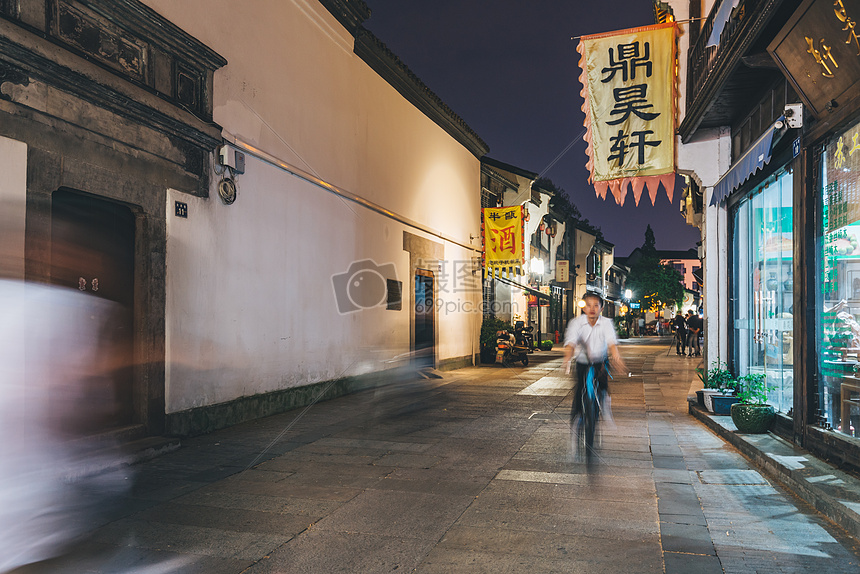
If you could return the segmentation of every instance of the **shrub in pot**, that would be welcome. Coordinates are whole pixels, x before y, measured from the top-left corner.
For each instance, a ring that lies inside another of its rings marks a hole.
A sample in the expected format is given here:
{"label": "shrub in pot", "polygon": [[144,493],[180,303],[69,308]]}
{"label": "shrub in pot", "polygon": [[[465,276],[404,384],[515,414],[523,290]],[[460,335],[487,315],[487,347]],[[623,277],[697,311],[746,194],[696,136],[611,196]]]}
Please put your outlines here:
{"label": "shrub in pot", "polygon": [[543,340],[540,344],[540,348],[541,350],[546,351],[552,350],[553,346],[553,342],[550,340]]}
{"label": "shrub in pot", "polygon": [[495,362],[495,350],[498,330],[510,330],[511,326],[508,322],[492,317],[485,317],[481,325],[480,346],[481,362],[490,364]]}
{"label": "shrub in pot", "polygon": [[702,392],[703,396],[704,405],[708,411],[714,412],[713,397],[716,395],[720,396],[733,395],[737,392],[738,382],[725,363],[714,362],[709,370],[705,371],[701,368],[696,369],[697,374],[702,381],[704,388]]}
{"label": "shrub in pot", "polygon": [[731,406],[731,417],[739,432],[746,433],[766,433],[775,418],[775,409],[767,403],[767,392],[775,387],[767,385],[765,374],[748,374],[739,378],[741,389],[738,396],[740,402]]}

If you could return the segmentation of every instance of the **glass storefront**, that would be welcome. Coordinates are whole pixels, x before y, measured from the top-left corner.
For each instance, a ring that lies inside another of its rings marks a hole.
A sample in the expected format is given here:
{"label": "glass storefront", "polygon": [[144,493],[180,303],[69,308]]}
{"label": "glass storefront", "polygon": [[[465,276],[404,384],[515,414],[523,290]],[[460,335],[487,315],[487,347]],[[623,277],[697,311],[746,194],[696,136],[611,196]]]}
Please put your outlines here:
{"label": "glass storefront", "polygon": [[768,402],[781,412],[788,412],[793,406],[793,293],[792,173],[782,170],[758,187],[745,199],[735,207],[732,213],[733,278],[731,311],[734,328],[732,332],[733,368],[738,374],[763,373],[773,388],[768,395]]}
{"label": "glass storefront", "polygon": [[819,407],[827,425],[849,436],[857,436],[860,428],[860,319],[860,209],[860,142],[860,122],[843,133],[835,136],[828,142],[821,157],[820,188],[821,203],[819,240],[817,244],[819,267],[817,308],[819,317],[818,326],[819,369],[821,383],[819,387]]}

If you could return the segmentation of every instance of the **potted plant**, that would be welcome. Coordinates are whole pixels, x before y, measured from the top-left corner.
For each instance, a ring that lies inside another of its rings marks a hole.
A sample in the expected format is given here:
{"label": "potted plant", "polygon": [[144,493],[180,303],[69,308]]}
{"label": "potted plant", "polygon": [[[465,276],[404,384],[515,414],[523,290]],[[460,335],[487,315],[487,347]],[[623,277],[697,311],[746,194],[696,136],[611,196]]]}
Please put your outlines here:
{"label": "potted plant", "polygon": [[713,406],[713,413],[716,415],[730,415],[731,411],[731,407],[739,402],[739,397],[735,394],[736,390],[732,389],[723,389],[721,394],[712,395],[711,399]]}
{"label": "potted plant", "polygon": [[491,364],[495,363],[495,350],[497,335],[497,331],[502,330],[510,329],[511,325],[507,322],[493,317],[485,317],[482,323],[480,338],[480,354],[482,363]]}
{"label": "potted plant", "polygon": [[741,390],[738,396],[739,402],[731,406],[731,417],[739,432],[746,433],[766,433],[775,418],[775,409],[767,403],[767,392],[776,388],[766,384],[766,374],[750,374],[740,377]]}
{"label": "potted plant", "polygon": [[703,367],[696,367],[695,371],[702,384],[703,389],[696,391],[697,403],[700,407],[705,408],[704,394],[704,390],[706,387],[707,373]]}
{"label": "potted plant", "polygon": [[[738,382],[725,363],[715,362],[709,371],[698,373],[704,384],[703,395],[704,406],[707,410],[716,414],[729,414],[730,405],[738,386]],[[721,407],[725,407],[725,412],[716,413],[714,400],[716,396]],[[725,396],[728,400],[722,400]]]}

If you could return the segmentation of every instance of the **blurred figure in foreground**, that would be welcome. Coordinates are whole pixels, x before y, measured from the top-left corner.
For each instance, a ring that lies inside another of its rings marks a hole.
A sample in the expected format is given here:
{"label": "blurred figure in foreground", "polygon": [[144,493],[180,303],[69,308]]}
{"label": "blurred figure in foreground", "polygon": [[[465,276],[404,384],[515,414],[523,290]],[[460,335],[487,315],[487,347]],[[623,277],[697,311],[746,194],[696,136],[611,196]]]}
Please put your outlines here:
{"label": "blurred figure in foreground", "polygon": [[0,215],[0,437],[0,557],[0,573],[61,554],[97,521],[98,512],[108,507],[110,500],[129,489],[128,474],[104,471],[117,465],[116,454],[103,454],[109,442],[91,435],[112,417],[116,407],[110,376],[119,366],[110,350],[114,344],[106,329],[118,304],[72,289],[21,280],[21,254],[4,250],[4,245],[17,243],[2,237],[16,226],[6,224]]}

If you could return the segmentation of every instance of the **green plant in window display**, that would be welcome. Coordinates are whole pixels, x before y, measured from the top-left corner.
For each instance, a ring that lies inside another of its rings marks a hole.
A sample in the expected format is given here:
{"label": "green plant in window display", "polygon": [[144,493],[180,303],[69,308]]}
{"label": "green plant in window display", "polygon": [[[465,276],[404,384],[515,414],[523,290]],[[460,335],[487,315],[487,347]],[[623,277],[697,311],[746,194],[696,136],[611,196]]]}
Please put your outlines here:
{"label": "green plant in window display", "polygon": [[702,381],[705,389],[718,389],[725,393],[730,392],[734,392],[738,387],[738,381],[728,368],[727,363],[714,362],[709,370],[705,372],[700,368],[696,369],[697,374]]}
{"label": "green plant in window display", "polygon": [[766,379],[766,374],[749,374],[739,377],[738,381],[740,388],[738,395],[740,403],[748,405],[763,405],[767,403],[767,393],[776,389],[775,386],[767,384]]}
{"label": "green plant in window display", "polygon": [[731,406],[731,418],[740,433],[763,433],[767,431],[775,417],[775,411],[773,406],[767,404],[767,392],[777,388],[766,383],[766,375],[750,373],[739,378],[741,389],[738,396],[739,402]]}

